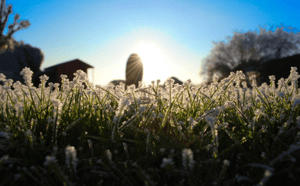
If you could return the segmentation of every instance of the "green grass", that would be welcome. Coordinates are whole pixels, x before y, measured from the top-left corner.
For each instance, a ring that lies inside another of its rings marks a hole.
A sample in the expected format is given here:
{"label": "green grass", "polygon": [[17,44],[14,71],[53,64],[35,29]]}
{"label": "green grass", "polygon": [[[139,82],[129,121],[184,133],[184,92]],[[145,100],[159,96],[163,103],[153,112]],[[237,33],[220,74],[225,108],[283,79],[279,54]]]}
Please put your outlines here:
{"label": "green grass", "polygon": [[[300,106],[300,94],[296,83],[298,78],[297,72],[292,69],[290,78],[279,82],[277,89],[272,78],[270,85],[264,84],[258,88],[252,81],[252,87],[240,86],[240,79],[244,77],[241,72],[234,73],[220,82],[215,82],[209,86],[193,86],[188,82],[181,86],[174,85],[171,79],[164,90],[155,81],[151,86],[140,88],[129,87],[126,91],[123,85],[105,88],[92,86],[86,81],[88,76],[79,70],[72,82],[64,78],[60,91],[57,84],[45,87],[47,77],[42,78],[40,88],[31,87],[28,72],[23,72],[26,84],[14,83],[12,90],[12,81],[3,79],[4,83],[0,88],[0,185],[169,185],[299,185],[300,168]],[[88,86],[85,90],[83,84],[84,81]]]}

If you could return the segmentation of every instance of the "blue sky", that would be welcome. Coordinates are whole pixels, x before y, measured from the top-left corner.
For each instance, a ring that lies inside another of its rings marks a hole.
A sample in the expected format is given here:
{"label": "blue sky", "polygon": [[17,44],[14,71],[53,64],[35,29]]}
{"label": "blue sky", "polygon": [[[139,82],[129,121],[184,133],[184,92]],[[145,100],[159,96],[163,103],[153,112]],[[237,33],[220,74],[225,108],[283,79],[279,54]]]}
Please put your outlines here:
{"label": "blue sky", "polygon": [[[147,84],[152,80],[160,79],[164,82],[167,77],[175,76],[184,81],[191,79],[193,83],[199,84],[202,80],[199,74],[202,59],[208,55],[213,46],[212,42],[225,40],[226,36],[232,36],[234,31],[258,30],[258,26],[278,26],[282,24],[300,29],[299,13],[300,1],[287,0],[283,1],[275,0],[250,0],[246,1],[238,0],[225,0],[193,1],[189,0],[175,1],[144,1],[140,0],[136,1],[113,0],[107,1],[91,0],[87,1],[77,0],[7,0],[6,4],[13,4],[13,12],[9,20],[9,24],[13,22],[14,13],[20,14],[21,20],[30,20],[31,26],[17,32],[12,36],[18,41],[22,40],[26,43],[39,48],[43,51],[45,57],[41,69],[63,62],[78,58],[94,67],[94,84],[106,85],[109,81],[117,79],[125,79],[125,72],[126,62],[129,56],[137,51],[144,52],[142,59],[144,67],[144,80]],[[146,43],[150,53],[143,51],[140,46]],[[91,79],[92,72],[88,71]]]}

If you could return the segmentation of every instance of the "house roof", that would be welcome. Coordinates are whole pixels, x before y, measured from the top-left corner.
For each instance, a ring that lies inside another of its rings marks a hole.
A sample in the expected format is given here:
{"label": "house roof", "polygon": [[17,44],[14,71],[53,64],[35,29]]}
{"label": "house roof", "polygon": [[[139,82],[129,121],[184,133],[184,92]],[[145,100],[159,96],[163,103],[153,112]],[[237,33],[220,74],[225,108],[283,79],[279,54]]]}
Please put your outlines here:
{"label": "house roof", "polygon": [[49,70],[55,67],[65,64],[69,63],[78,62],[82,63],[86,68],[94,68],[94,67],[78,59],[74,59],[74,60],[69,61],[57,64],[46,68],[43,70]]}

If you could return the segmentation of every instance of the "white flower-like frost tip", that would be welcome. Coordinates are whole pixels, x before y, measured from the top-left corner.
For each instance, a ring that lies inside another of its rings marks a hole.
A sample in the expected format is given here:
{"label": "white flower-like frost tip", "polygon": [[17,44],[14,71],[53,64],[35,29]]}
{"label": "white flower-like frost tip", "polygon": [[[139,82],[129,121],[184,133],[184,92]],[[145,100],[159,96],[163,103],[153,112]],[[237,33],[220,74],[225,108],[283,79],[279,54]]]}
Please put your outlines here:
{"label": "white flower-like frost tip", "polygon": [[25,67],[20,73],[20,75],[26,76],[30,76],[30,78],[33,74],[33,72],[29,69],[31,68]]}
{"label": "white flower-like frost tip", "polygon": [[105,152],[106,155],[109,161],[112,162],[112,154],[108,148]]}
{"label": "white flower-like frost tip", "polygon": [[56,158],[53,156],[46,156],[44,164],[44,166],[47,166],[51,163],[55,163],[56,162]]}
{"label": "white flower-like frost tip", "polygon": [[41,81],[41,82],[45,82],[50,78],[45,74],[39,77]]}
{"label": "white flower-like frost tip", "polygon": [[[206,120],[208,124],[210,124],[212,126],[214,125],[215,121],[216,118],[208,115],[208,116],[205,117]],[[211,127],[213,128],[215,127]]]}
{"label": "white flower-like frost tip", "polygon": [[230,161],[228,160],[224,160],[223,163],[225,166],[230,166]]}
{"label": "white flower-like frost tip", "polygon": [[3,73],[0,73],[0,81],[5,81],[6,77]]}
{"label": "white flower-like frost tip", "polygon": [[61,79],[66,79],[67,77],[67,75],[63,74],[60,75]]}
{"label": "white flower-like frost tip", "polygon": [[188,165],[192,170],[194,162],[193,159],[193,153],[191,149],[183,149],[182,154],[182,165],[186,168],[187,168],[186,166],[188,162]]}
{"label": "white flower-like frost tip", "polygon": [[174,163],[172,159],[173,158],[163,158],[162,163],[160,166],[162,168],[166,168],[173,165]]}
{"label": "white flower-like frost tip", "polygon": [[170,85],[175,83],[175,80],[174,79],[170,77],[170,79],[169,77],[166,81],[166,83]]}
{"label": "white flower-like frost tip", "polygon": [[71,162],[73,166],[74,169],[76,169],[77,162],[76,153],[76,149],[72,146],[67,146],[65,150],[66,162],[66,163],[68,166],[69,168],[70,166],[70,158],[72,158],[72,162]]}

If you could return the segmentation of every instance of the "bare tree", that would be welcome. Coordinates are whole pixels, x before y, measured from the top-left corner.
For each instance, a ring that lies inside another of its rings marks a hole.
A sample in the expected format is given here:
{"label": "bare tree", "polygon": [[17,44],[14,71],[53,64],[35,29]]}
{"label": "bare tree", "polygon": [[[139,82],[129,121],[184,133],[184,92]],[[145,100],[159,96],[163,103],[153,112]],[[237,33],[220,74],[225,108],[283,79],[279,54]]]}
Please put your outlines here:
{"label": "bare tree", "polygon": [[226,44],[224,41],[218,42],[213,42],[214,46],[211,51],[211,52],[207,57],[203,59],[202,64],[202,68],[200,72],[200,76],[206,76],[206,83],[211,83],[214,75],[218,75],[221,79],[228,76],[233,69],[238,66],[249,63],[258,62],[262,62],[273,59],[276,59],[290,55],[293,52],[299,52],[298,44],[300,44],[300,40],[298,38],[294,37],[293,32],[289,33],[283,30],[284,27],[278,28],[273,33],[270,29],[267,33],[267,30],[261,27],[260,28],[260,33],[254,32],[249,31],[245,33],[234,32],[234,36],[226,38],[227,42]]}
{"label": "bare tree", "polygon": [[0,49],[2,49],[2,50],[7,48],[11,50],[13,49],[14,42],[12,38],[12,35],[19,30],[22,29],[29,27],[30,25],[29,21],[27,20],[19,22],[18,21],[20,18],[19,14],[16,14],[14,18],[14,22],[12,24],[8,25],[8,31],[6,35],[3,34],[5,26],[6,26],[8,19],[9,16],[12,12],[12,5],[8,5],[8,7],[6,7],[6,3],[5,0],[1,0],[0,3]]}

